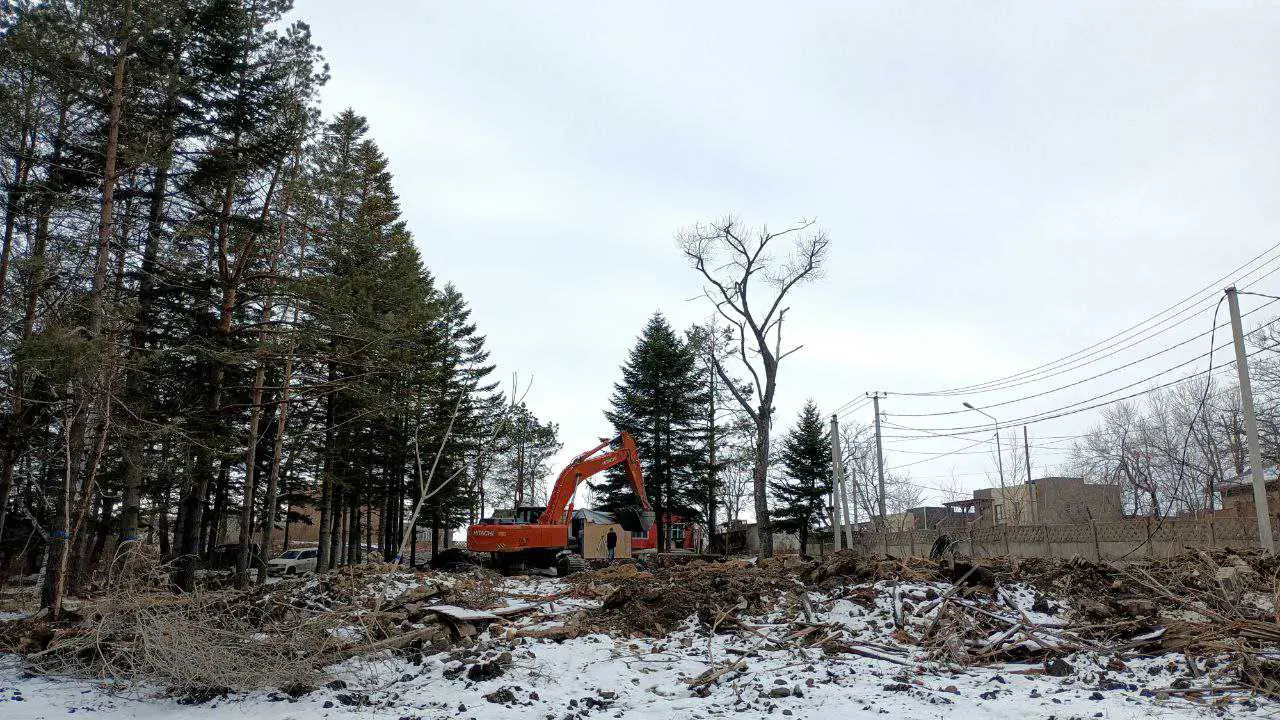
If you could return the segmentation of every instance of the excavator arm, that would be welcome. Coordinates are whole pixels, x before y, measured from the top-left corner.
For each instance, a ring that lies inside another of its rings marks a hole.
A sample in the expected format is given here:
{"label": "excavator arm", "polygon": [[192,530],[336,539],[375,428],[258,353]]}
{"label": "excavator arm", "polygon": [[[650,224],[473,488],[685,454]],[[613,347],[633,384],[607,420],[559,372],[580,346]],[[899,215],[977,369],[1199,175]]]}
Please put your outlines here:
{"label": "excavator arm", "polygon": [[[546,509],[539,519],[537,524],[550,525],[567,523],[566,511],[575,492],[581,482],[601,472],[625,463],[630,478],[643,509],[642,521],[646,530],[653,520],[653,513],[647,496],[635,441],[629,433],[622,432],[616,439],[604,441],[594,448],[576,457],[560,474],[554,486]],[[606,448],[610,448],[608,452],[597,454]]]}

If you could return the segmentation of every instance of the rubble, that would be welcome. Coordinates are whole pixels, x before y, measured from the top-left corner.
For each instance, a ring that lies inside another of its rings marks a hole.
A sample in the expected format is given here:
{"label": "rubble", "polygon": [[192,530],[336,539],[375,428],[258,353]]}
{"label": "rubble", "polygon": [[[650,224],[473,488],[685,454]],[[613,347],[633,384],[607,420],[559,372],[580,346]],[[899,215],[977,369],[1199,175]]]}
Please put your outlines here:
{"label": "rubble", "polygon": [[[679,562],[618,562],[562,579],[503,577],[473,568],[457,574],[410,572],[394,566],[356,566],[318,577],[291,579],[247,591],[205,590],[186,597],[151,587],[115,588],[79,602],[80,618],[54,624],[37,617],[0,623],[0,649],[20,654],[33,671],[160,683],[186,694],[262,687],[320,687],[333,667],[393,658],[426,665],[441,657],[443,681],[475,684],[500,705],[540,703],[518,680],[537,646],[600,642],[618,657],[632,651],[651,663],[697,662],[677,683],[694,698],[756,683],[762,664],[787,658],[803,672],[752,691],[763,708],[803,698],[830,664],[860,663],[875,669],[884,689],[937,704],[954,695],[957,674],[990,667],[994,678],[1026,676],[1088,689],[1082,697],[1121,691],[1184,701],[1241,693],[1280,698],[1280,633],[1275,605],[1277,561],[1259,552],[1193,549],[1175,558],[1105,563],[1082,560],[991,560],[894,558],[843,551],[815,560],[792,556],[768,560],[684,558]],[[944,681],[929,690],[920,681],[930,678]],[[1000,686],[980,694],[1002,697]]]}

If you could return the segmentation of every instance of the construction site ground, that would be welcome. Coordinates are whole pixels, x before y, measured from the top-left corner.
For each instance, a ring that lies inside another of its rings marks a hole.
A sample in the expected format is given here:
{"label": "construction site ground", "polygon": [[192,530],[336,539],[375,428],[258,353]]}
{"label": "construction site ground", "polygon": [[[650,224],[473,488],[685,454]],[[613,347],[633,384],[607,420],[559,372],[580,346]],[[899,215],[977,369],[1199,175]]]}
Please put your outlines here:
{"label": "construction site ground", "polygon": [[613,565],[567,578],[505,577],[486,571],[409,573],[391,566],[364,565],[316,578],[288,579],[245,592],[211,586],[192,599],[152,586],[106,587],[74,604],[72,617],[54,625],[28,613],[32,585],[10,587],[0,603],[0,717],[18,719],[78,716],[182,719],[243,717],[267,720],[304,717],[469,718],[897,717],[1122,718],[1275,715],[1280,709],[1280,633],[1275,609],[1277,561],[1268,555],[1193,550],[1174,560],[1114,564],[1030,560],[986,562],[904,560],[844,553],[810,562],[794,558]]}

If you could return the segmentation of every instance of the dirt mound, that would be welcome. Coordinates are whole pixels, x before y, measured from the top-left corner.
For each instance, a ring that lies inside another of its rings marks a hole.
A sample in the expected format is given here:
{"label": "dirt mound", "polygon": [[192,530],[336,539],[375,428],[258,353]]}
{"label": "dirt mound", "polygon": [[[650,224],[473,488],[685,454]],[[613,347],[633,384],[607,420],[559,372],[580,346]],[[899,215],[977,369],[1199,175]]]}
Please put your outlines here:
{"label": "dirt mound", "polygon": [[875,557],[855,550],[842,550],[829,555],[821,561],[810,565],[802,572],[802,577],[811,584],[829,584],[833,580],[868,582],[887,580],[910,582],[921,582],[943,579],[949,565],[938,561],[916,558]]}
{"label": "dirt mound", "polygon": [[640,571],[625,565],[591,573],[592,582],[611,584],[614,589],[604,598],[602,607],[591,614],[592,620],[613,630],[653,635],[666,634],[694,615],[708,625],[715,623],[717,617],[736,608],[749,612],[764,609],[766,603],[781,592],[795,589],[797,581],[794,575],[775,566],[763,567],[744,561],[695,563],[649,571]]}

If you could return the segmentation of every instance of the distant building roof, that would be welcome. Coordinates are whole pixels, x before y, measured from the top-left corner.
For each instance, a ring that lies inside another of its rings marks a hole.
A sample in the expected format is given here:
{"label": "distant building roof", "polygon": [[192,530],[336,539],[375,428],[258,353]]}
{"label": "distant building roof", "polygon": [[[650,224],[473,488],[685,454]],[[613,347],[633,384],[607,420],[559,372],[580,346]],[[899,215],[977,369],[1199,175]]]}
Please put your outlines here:
{"label": "distant building roof", "polygon": [[584,519],[589,522],[597,524],[611,524],[615,522],[612,515],[592,509],[580,508],[574,510],[573,515],[575,519]]}
{"label": "distant building roof", "polygon": [[[1226,491],[1237,490],[1250,487],[1252,486],[1252,471],[1246,467],[1243,475],[1239,475],[1225,479],[1216,485],[1219,491]],[[1267,484],[1276,483],[1280,478],[1280,469],[1273,465],[1264,468],[1263,473],[1264,479]]]}

